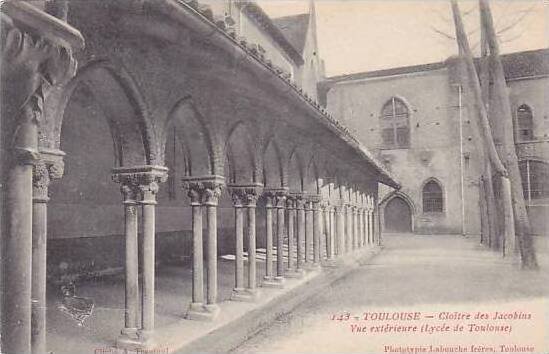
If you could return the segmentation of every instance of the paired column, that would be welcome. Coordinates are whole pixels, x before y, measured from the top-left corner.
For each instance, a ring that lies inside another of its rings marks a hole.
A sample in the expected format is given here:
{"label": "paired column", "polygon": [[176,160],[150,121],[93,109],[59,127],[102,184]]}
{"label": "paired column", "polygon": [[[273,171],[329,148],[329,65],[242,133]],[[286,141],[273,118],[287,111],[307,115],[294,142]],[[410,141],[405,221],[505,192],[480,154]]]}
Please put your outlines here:
{"label": "paired column", "polygon": [[[2,4],[2,17],[4,35],[2,55],[2,91],[0,113],[2,120],[1,159],[2,211],[2,253],[1,257],[2,280],[2,350],[7,353],[29,353],[44,349],[40,342],[37,348],[31,348],[32,341],[32,297],[42,291],[40,284],[33,295],[32,263],[33,237],[44,236],[44,229],[33,235],[33,227],[44,227],[45,205],[33,207],[33,165],[39,160],[38,141],[39,124],[46,124],[43,115],[44,101],[53,85],[62,85],[75,75],[76,65],[71,53],[83,47],[84,41],[78,30],[65,23],[61,24],[46,13],[25,2],[11,1]],[[33,218],[34,208],[40,215],[34,225]],[[50,139],[45,130],[41,138]],[[33,339],[42,341],[41,333]]]}
{"label": "paired column", "polygon": [[297,218],[296,216],[297,228],[297,240],[296,244],[297,248],[296,261],[296,269],[297,273],[302,273],[304,265],[305,257],[305,247],[306,221],[306,215],[305,211],[306,201],[302,194],[296,194],[295,197],[296,210]]}
{"label": "paired column", "polygon": [[338,242],[338,255],[340,259],[346,252],[346,244],[345,221],[345,206],[346,205],[342,204],[335,207],[336,225],[337,233],[336,231]]}
{"label": "paired column", "polygon": [[[256,283],[256,253],[255,212],[257,199],[261,184],[255,184],[251,185],[233,185],[229,186],[235,210],[235,286],[230,300],[241,301],[254,301],[258,295]],[[246,282],[244,278],[244,219],[245,215],[247,219],[248,253],[248,270]]]}
{"label": "paired column", "polygon": [[[283,286],[284,280],[284,246],[284,238],[285,222],[284,224],[286,197],[288,192],[287,188],[279,188],[266,190],[264,194],[266,199],[266,244],[267,263],[266,266],[266,274],[262,285],[266,287],[275,287],[279,288]],[[273,210],[276,210],[276,234],[277,256],[276,276],[273,275],[273,270],[272,266],[273,260]]]}
{"label": "paired column", "polygon": [[[113,180],[121,185],[121,191],[123,195],[124,210],[125,216],[126,267],[125,292],[125,326],[117,343],[121,347],[135,346],[144,347],[149,347],[153,345],[155,296],[155,217],[156,195],[159,189],[159,184],[167,179],[167,168],[159,166],[145,166],[134,168],[118,168],[113,170]],[[142,208],[143,222],[143,255],[142,264],[143,268],[141,302],[141,327],[139,328],[139,317],[138,312],[139,304],[138,267],[138,243],[137,239],[138,225],[137,208],[140,204]]]}
{"label": "paired column", "polygon": [[305,243],[304,252],[304,268],[310,268],[312,265],[312,259],[313,225],[313,206],[311,201],[307,200],[304,205],[305,217],[305,236],[304,245]]}
{"label": "paired column", "polygon": [[313,267],[320,267],[321,251],[321,234],[322,230],[321,219],[320,196],[311,196],[310,199],[311,199],[313,218]]}
{"label": "paired column", "polygon": [[355,204],[352,207],[352,212],[353,232],[353,249],[355,249],[355,250],[359,248],[359,242],[358,221],[358,208]]}
{"label": "paired column", "polygon": [[331,226],[331,214],[330,207],[329,203],[326,202],[321,204],[322,214],[324,236],[323,236],[322,240],[325,240],[325,246],[326,256],[327,260],[333,260],[333,242]]}
{"label": "paired column", "polygon": [[329,206],[329,217],[330,237],[331,251],[328,255],[329,259],[333,259],[337,253],[337,245],[336,218],[336,214],[335,209],[337,209],[333,206]]}
{"label": "paired column", "polygon": [[[297,201],[295,195],[288,195],[286,204],[287,212],[287,221],[288,243],[288,253],[286,277],[293,278],[297,277],[301,274],[297,272],[296,264],[297,259],[296,250],[296,232],[295,232],[297,224]],[[294,255],[296,255],[296,261],[294,261]]]}
{"label": "paired column", "polygon": [[[219,307],[217,304],[217,207],[222,188],[224,185],[224,178],[220,176],[203,176],[199,177],[186,177],[182,179],[183,187],[188,190],[188,194],[191,200],[193,237],[193,268],[192,301],[187,311],[186,318],[200,320],[212,320],[219,314]],[[206,241],[206,291],[204,292],[204,286],[203,282],[204,272],[203,255],[204,251],[202,232],[203,225],[202,216],[204,210],[206,214],[206,228],[207,232]]]}

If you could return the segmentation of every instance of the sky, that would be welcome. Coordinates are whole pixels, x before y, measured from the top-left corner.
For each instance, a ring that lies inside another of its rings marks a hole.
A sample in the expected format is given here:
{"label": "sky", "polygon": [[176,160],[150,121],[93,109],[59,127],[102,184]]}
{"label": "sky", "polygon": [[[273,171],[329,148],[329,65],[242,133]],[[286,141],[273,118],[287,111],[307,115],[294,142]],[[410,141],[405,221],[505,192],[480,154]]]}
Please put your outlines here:
{"label": "sky", "polygon": [[[324,59],[327,76],[442,61],[457,53],[455,40],[446,36],[454,36],[454,31],[449,2],[444,0],[315,0],[320,55]],[[549,47],[549,0],[492,0],[491,5],[497,31],[503,31],[500,35],[501,52],[505,53]],[[258,4],[272,17],[278,17],[308,12],[309,0],[257,0]],[[479,30],[478,5],[477,1],[468,0],[459,2],[473,49],[478,52]]]}

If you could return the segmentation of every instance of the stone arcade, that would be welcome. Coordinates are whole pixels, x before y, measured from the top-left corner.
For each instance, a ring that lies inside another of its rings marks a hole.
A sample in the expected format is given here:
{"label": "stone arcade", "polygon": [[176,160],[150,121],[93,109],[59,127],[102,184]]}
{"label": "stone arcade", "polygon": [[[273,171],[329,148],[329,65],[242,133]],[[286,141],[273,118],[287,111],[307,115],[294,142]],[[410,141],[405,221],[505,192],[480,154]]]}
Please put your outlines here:
{"label": "stone arcade", "polygon": [[[58,284],[91,275],[98,278],[123,272],[123,293],[104,306],[122,307],[123,327],[108,334],[121,348],[149,348],[154,345],[159,302],[158,277],[163,276],[161,265],[171,260],[192,260],[192,282],[184,286],[193,290],[188,304],[168,310],[183,319],[217,321],[221,300],[255,301],[262,296],[258,286],[281,288],[289,280],[337,263],[380,243],[377,184],[400,188],[393,178],[354,137],[316,102],[316,84],[323,72],[317,49],[313,5],[309,17],[300,16],[299,41],[252,2],[212,2],[211,7],[192,1],[162,0],[72,1],[52,0],[48,1],[6,1],[2,6],[2,275],[2,350],[7,353],[47,353],[46,283]],[[218,254],[234,253],[234,283],[229,297],[220,298]],[[259,262],[258,252],[265,248],[265,262]]]}

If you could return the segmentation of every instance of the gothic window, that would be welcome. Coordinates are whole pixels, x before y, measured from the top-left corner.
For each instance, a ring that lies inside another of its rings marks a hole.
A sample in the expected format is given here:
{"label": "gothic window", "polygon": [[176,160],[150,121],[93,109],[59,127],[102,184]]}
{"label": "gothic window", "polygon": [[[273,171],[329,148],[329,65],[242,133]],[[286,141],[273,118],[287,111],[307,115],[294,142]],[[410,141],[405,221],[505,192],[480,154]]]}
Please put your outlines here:
{"label": "gothic window", "polygon": [[407,106],[400,99],[393,97],[383,106],[380,122],[381,124],[382,145],[386,148],[408,148],[410,143],[409,116],[409,112]]}
{"label": "gothic window", "polygon": [[443,212],[443,193],[441,187],[436,181],[432,180],[424,185],[422,193],[423,207],[423,212]]}
{"label": "gothic window", "polygon": [[521,174],[522,185],[524,198],[529,202],[536,199],[545,198],[549,197],[549,164],[541,161],[531,160],[524,160],[519,162],[519,167]]}
{"label": "gothic window", "polygon": [[516,119],[516,131],[517,141],[529,141],[534,139],[533,132],[533,117],[531,108],[528,105],[524,104],[519,106],[517,110]]}

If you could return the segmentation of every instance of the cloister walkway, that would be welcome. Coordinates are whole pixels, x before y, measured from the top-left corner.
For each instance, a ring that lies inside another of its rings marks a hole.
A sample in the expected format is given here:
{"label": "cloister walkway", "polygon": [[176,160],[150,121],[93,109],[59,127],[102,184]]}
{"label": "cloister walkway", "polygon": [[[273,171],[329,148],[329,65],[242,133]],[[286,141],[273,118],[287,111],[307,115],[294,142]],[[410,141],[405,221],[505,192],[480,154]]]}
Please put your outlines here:
{"label": "cloister walkway", "polygon": [[[547,315],[547,304],[549,297],[549,275],[544,256],[540,255],[542,266],[539,272],[521,271],[517,266],[480,246],[477,240],[455,235],[434,235],[424,236],[405,234],[384,235],[384,249],[380,254],[338,281],[290,314],[282,316],[270,327],[234,350],[238,352],[296,352],[305,353],[328,352],[346,352],[379,353],[385,352],[385,345],[401,346],[412,345],[449,345],[467,344],[485,345],[493,341],[503,344],[524,343],[526,337],[535,347],[535,353],[549,351],[548,339],[543,337],[543,317]],[[350,324],[357,323],[362,326],[365,322],[353,322],[352,316],[371,311],[389,312],[398,311],[417,311],[434,314],[443,311],[486,311],[490,313],[494,311],[533,311],[534,317],[531,322],[512,322],[515,330],[507,336],[480,333],[456,335],[397,335],[393,334],[375,335],[368,333],[352,333]],[[333,315],[338,315],[351,312],[350,322],[332,320]]]}

